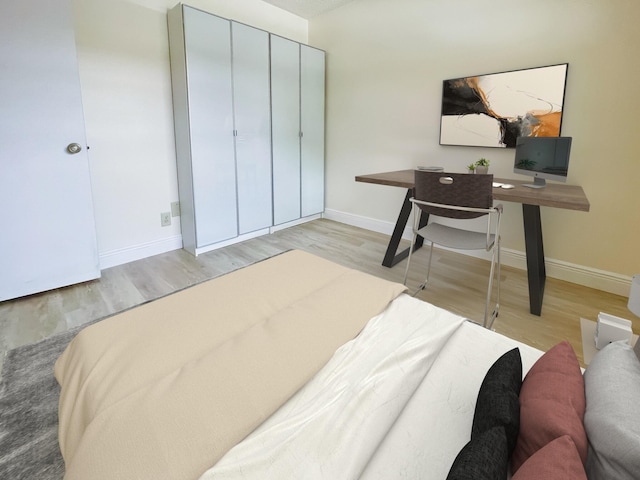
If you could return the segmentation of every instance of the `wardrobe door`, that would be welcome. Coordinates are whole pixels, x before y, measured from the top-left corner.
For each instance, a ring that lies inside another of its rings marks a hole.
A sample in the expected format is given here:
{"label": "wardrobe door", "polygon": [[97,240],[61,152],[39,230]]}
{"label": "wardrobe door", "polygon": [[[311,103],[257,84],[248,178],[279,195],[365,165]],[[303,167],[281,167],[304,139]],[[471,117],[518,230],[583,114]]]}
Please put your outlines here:
{"label": "wardrobe door", "polygon": [[324,141],[325,137],[324,120],[325,96],[325,52],[305,45],[301,45],[301,179],[301,216],[307,216],[324,212]]}
{"label": "wardrobe door", "polygon": [[231,26],[230,21],[184,6],[184,32],[188,101],[188,120],[190,140],[193,198],[193,211],[195,220],[196,247],[202,247],[237,236],[236,174],[234,153],[231,56]]}
{"label": "wardrobe door", "polygon": [[301,213],[300,182],[300,72],[299,44],[271,34],[271,88],[272,122],[273,178],[273,193],[274,225],[280,224],[300,218]]}
{"label": "wardrobe door", "polygon": [[232,21],[232,50],[235,144],[238,198],[238,217],[239,233],[243,234],[272,226],[271,138],[269,68],[269,33]]}

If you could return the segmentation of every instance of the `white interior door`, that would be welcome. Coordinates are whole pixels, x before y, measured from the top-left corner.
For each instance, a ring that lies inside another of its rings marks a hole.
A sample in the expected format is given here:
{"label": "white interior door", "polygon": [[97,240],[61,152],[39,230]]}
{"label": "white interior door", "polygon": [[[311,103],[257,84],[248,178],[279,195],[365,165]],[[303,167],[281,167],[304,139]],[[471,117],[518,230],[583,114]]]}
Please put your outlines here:
{"label": "white interior door", "polygon": [[[0,4],[0,199],[2,206],[2,225],[0,233],[0,301],[93,279],[100,276],[90,181],[74,34],[69,0],[3,0]],[[67,146],[75,143],[82,149],[76,153],[69,153]]]}

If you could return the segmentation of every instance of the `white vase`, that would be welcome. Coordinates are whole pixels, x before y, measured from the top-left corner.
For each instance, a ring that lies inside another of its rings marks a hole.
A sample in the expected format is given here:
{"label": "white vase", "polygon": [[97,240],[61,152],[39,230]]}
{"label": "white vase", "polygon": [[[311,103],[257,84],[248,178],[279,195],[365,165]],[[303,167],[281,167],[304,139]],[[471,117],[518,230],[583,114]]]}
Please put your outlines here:
{"label": "white vase", "polygon": [[476,166],[475,168],[475,172],[478,174],[487,174],[488,172],[488,166]]}

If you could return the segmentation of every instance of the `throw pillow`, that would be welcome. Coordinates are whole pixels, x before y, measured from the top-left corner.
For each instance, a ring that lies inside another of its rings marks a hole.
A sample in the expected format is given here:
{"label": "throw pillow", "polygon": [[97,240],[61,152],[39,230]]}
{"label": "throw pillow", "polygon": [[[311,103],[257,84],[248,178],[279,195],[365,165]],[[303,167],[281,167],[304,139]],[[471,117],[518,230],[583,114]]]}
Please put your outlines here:
{"label": "throw pillow", "polygon": [[522,383],[522,362],[519,348],[514,348],[500,357],[489,369],[481,385],[477,399],[472,427],[471,438],[497,426],[501,426],[505,428],[508,447],[508,457],[512,454],[517,440],[520,421],[520,409],[519,396]]}
{"label": "throw pillow", "polygon": [[528,459],[524,463],[518,470],[511,480],[587,480],[587,478],[582,462],[575,445],[570,436],[565,435],[554,440],[536,452]]}
{"label": "throw pillow", "polygon": [[608,345],[596,354],[584,375],[587,406],[584,419],[585,427],[589,441],[589,450],[586,468],[589,478],[625,480],[637,479],[640,474],[640,417],[637,412],[640,401],[640,362],[631,347],[623,342],[615,342]]}
{"label": "throw pillow", "polygon": [[525,377],[520,394],[520,428],[517,442],[512,458],[512,470],[514,474],[522,464],[538,450],[557,438],[568,434],[575,444],[583,464],[587,461],[587,439],[583,423],[585,408],[585,398],[584,383],[580,366],[572,347],[568,342],[564,341],[546,352],[532,367]]}
{"label": "throw pillow", "polygon": [[507,477],[508,463],[507,442],[504,427],[496,427],[478,435],[467,443],[458,454],[447,476],[447,480],[488,480],[503,479]]}

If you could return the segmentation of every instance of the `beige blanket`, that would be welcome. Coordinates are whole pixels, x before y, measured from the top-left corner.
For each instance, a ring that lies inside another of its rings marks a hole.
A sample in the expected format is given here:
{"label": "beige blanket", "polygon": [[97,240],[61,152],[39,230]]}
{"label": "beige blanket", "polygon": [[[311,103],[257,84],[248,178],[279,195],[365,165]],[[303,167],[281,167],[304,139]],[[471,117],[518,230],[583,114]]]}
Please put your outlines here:
{"label": "beige blanket", "polygon": [[85,329],[74,339],[55,365],[55,375],[62,387],[59,410],[61,449],[66,462],[66,480],[192,479],[199,476],[278,408],[330,359],[336,348],[357,335],[369,319],[382,311],[405,287],[340,266],[307,253],[292,251],[109,318]]}

